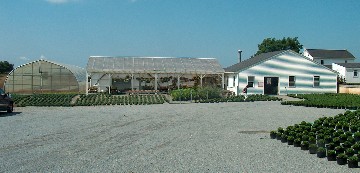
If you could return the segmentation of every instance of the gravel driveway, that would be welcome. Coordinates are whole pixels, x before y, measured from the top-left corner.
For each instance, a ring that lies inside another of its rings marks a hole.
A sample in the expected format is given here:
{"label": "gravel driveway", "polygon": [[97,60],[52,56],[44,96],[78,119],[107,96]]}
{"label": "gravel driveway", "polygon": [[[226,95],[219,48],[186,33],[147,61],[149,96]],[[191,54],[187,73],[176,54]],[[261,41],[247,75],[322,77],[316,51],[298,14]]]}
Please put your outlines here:
{"label": "gravel driveway", "polygon": [[332,116],[345,111],[338,109],[325,109],[289,106],[282,105],[277,101],[270,102],[234,103],[194,104],[176,104],[120,106],[76,107],[32,107],[16,108],[16,113],[10,116],[5,113],[0,113],[0,172],[352,172],[358,172],[360,169],[351,169],[317,157],[299,149],[269,138],[269,131],[282,127],[299,123],[304,120],[311,122],[322,116]]}

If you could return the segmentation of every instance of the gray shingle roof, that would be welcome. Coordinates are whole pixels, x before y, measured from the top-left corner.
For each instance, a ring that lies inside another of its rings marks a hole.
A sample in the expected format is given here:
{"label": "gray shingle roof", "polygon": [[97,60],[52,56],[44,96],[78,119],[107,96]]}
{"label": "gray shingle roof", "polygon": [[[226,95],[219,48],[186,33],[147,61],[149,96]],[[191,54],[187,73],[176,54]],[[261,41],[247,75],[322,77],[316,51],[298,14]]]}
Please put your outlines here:
{"label": "gray shingle roof", "polygon": [[335,63],[337,64],[344,67],[349,68],[360,68],[360,63]]}
{"label": "gray shingle roof", "polygon": [[[252,66],[258,63],[266,60],[272,57],[281,53],[286,52],[286,51],[282,50],[281,51],[277,51],[265,53],[260,54],[254,57],[250,58],[246,60],[233,65],[228,67],[224,69],[226,73],[227,72],[237,72],[244,69]],[[286,50],[288,51],[290,50]]]}
{"label": "gray shingle roof", "polygon": [[306,49],[312,57],[317,58],[323,58],[330,59],[334,58],[351,59],[355,59],[355,58],[349,51],[345,50],[334,50],[316,49]]}

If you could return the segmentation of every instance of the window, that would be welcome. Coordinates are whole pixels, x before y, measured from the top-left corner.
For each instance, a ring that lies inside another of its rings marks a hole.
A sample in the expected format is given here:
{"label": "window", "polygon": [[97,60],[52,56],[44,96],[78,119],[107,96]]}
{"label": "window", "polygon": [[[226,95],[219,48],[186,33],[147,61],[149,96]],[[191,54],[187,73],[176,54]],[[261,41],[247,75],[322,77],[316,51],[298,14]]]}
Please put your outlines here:
{"label": "window", "polygon": [[295,76],[289,76],[289,87],[295,87]]}
{"label": "window", "polygon": [[248,87],[254,87],[254,83],[255,77],[253,76],[248,76]]}
{"label": "window", "polygon": [[321,60],[321,64],[323,65],[324,64],[324,60]]}
{"label": "window", "polygon": [[320,76],[314,76],[314,87],[319,87],[320,85]]}
{"label": "window", "polygon": [[353,73],[354,77],[358,77],[358,71],[356,70],[355,69]]}

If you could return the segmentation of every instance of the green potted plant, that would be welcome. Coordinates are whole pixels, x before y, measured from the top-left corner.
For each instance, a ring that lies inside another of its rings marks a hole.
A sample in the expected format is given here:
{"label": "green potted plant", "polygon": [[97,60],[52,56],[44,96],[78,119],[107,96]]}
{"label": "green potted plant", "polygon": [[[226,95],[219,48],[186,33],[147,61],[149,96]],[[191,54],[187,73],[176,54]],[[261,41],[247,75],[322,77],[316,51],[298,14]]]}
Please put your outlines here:
{"label": "green potted plant", "polygon": [[286,134],[282,134],[281,137],[281,142],[283,143],[287,143],[287,135]]}
{"label": "green potted plant", "polygon": [[352,148],[357,155],[358,153],[358,152],[360,149],[360,143],[358,142],[356,142],[356,143],[352,145]]}
{"label": "green potted plant", "polygon": [[302,141],[308,141],[309,140],[309,136],[307,135],[303,135],[302,137]]}
{"label": "green potted plant", "polygon": [[349,124],[348,123],[344,123],[343,125],[343,129],[345,132],[349,131]]}
{"label": "green potted plant", "polygon": [[309,143],[312,144],[316,144],[316,138],[313,136],[309,136]]}
{"label": "green potted plant", "polygon": [[308,141],[302,141],[301,146],[301,150],[308,150],[309,149],[309,145],[310,145]]}
{"label": "green potted plant", "polygon": [[276,137],[276,133],[278,133],[274,130],[272,131],[270,131],[270,137],[271,139],[275,139]]}
{"label": "green potted plant", "polygon": [[293,145],[294,143],[295,138],[292,136],[288,136],[287,139],[288,145]]}
{"label": "green potted plant", "polygon": [[294,141],[294,147],[301,147],[301,139],[300,138],[296,138]]}
{"label": "green potted plant", "polygon": [[357,156],[350,156],[352,157],[348,157],[348,167],[351,168],[357,168],[358,166],[358,162],[359,160]]}
{"label": "green potted plant", "polygon": [[338,154],[336,158],[337,163],[340,165],[345,165],[347,162],[347,158],[348,158],[346,154],[342,153],[340,154]]}
{"label": "green potted plant", "polygon": [[282,133],[278,132],[276,134],[276,138],[277,140],[281,140]]}
{"label": "green potted plant", "polygon": [[345,150],[345,154],[349,157],[354,155],[355,153],[353,149],[352,148],[348,148]]}
{"label": "green potted plant", "polygon": [[309,144],[309,153],[312,154],[316,154],[317,152],[317,145],[315,144]]}
{"label": "green potted plant", "polygon": [[355,142],[356,142],[354,137],[350,136],[348,136],[347,140],[344,142],[349,142],[351,144],[355,144]]}
{"label": "green potted plant", "polygon": [[347,137],[347,135],[345,134],[341,134],[339,138],[340,138],[340,143],[342,143],[346,141]]}
{"label": "green potted plant", "polygon": [[324,136],[325,144],[331,143],[329,142],[332,142],[332,139],[330,135],[326,135]]}
{"label": "green potted plant", "polygon": [[318,140],[317,141],[317,146],[320,147],[325,147],[325,140],[324,139],[320,139]]}
{"label": "green potted plant", "polygon": [[336,146],[340,145],[340,138],[339,137],[335,137],[334,139],[333,137],[333,142]]}
{"label": "green potted plant", "polygon": [[336,151],[334,150],[327,150],[327,160],[330,161],[336,161]]}
{"label": "green potted plant", "polygon": [[318,158],[322,158],[326,157],[326,149],[323,147],[318,147],[317,150],[317,156]]}
{"label": "green potted plant", "polygon": [[347,141],[346,141],[340,145],[344,146],[342,147],[346,149],[348,148],[351,148],[352,144],[351,142]]}
{"label": "green potted plant", "polygon": [[334,150],[336,146],[335,145],[335,144],[331,142],[332,143],[327,144],[326,147],[327,150]]}
{"label": "green potted plant", "polygon": [[359,131],[354,133],[354,137],[356,142],[360,141],[360,132]]}
{"label": "green potted plant", "polygon": [[342,154],[340,153],[344,153],[344,148],[341,146],[336,146],[335,149],[337,155]]}

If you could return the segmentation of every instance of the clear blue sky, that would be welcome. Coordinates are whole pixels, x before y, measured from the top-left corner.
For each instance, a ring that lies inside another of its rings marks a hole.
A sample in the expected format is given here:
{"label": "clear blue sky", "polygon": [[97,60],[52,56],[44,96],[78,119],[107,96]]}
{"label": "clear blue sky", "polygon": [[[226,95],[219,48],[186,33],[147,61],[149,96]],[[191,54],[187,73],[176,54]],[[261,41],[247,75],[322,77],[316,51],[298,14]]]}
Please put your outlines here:
{"label": "clear blue sky", "polygon": [[250,0],[246,1],[238,0],[1,0],[0,5],[0,61],[8,61],[16,66],[39,59],[42,55],[47,59],[63,63],[85,67],[89,56],[95,55],[110,56],[161,56],[184,57],[216,57],[224,68],[238,62],[238,49],[243,50],[243,59],[247,59],[257,51],[257,46],[265,38],[274,37],[278,39],[285,37],[297,37],[305,48],[336,49],[347,49],[360,60],[360,0],[319,1],[309,0]]}

